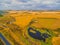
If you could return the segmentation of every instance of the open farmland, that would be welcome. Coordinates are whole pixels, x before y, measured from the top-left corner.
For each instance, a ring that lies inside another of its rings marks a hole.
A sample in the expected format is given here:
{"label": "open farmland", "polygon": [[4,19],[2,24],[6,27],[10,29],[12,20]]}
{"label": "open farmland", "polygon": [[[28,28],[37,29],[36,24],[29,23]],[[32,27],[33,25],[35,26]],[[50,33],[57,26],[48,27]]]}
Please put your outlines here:
{"label": "open farmland", "polygon": [[[7,10],[5,14],[5,11],[0,18],[0,33],[4,36],[2,37],[6,37],[5,38],[7,42],[6,45],[9,45],[7,44],[12,45],[60,45],[60,11],[26,11],[28,10],[24,11],[25,10],[21,11],[17,11],[13,10],[15,11],[10,10],[8,12]],[[2,44],[3,43],[5,43],[3,39]],[[1,38],[2,41],[3,38]]]}

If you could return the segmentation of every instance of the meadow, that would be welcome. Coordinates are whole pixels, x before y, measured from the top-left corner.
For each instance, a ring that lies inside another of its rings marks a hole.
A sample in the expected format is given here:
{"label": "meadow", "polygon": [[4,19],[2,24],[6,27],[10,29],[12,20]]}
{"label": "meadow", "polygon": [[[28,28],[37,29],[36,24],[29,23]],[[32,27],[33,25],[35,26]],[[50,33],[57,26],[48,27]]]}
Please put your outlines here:
{"label": "meadow", "polygon": [[[11,45],[60,45],[60,11],[29,11],[31,10],[27,11],[29,10],[18,11],[12,10],[7,10],[9,11],[5,11],[1,13],[0,14],[0,31],[3,35],[8,41]],[[44,40],[39,40],[38,37],[39,36],[40,36],[37,32],[38,31],[40,34],[40,31],[42,36],[44,33],[51,35],[51,37],[46,38],[43,36],[41,37],[45,38],[45,42],[42,41]],[[32,35],[31,35],[29,35],[28,28],[30,28],[30,27],[34,28],[31,30]],[[38,36],[37,35],[36,35],[33,39],[32,34],[34,37],[35,34],[38,34]],[[36,36],[37,39],[35,39]],[[36,31],[34,31],[35,29]]]}

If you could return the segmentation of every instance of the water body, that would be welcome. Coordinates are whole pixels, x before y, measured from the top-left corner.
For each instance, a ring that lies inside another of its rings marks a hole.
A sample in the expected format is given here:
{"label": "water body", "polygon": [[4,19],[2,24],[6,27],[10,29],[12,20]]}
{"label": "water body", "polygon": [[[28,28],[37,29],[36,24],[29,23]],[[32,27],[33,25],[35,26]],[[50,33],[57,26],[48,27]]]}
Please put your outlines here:
{"label": "water body", "polygon": [[[31,27],[28,28],[28,33],[32,38],[44,41],[45,42],[47,37],[48,38],[52,35],[46,34],[48,33],[43,33],[43,34],[35,29],[34,29]],[[32,30],[36,32],[37,33],[30,32],[30,30]]]}
{"label": "water body", "polygon": [[0,37],[4,42],[6,45],[12,45],[7,41],[9,40],[5,40],[7,39],[1,34],[3,33],[0,33]]}

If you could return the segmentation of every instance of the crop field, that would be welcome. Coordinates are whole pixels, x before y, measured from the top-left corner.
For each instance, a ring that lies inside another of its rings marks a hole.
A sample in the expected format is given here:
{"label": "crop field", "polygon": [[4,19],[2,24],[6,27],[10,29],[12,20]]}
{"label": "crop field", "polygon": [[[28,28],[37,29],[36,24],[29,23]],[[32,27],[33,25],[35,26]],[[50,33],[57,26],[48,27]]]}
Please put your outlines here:
{"label": "crop field", "polygon": [[0,11],[0,45],[60,45],[60,11],[31,11],[29,10],[30,11],[25,10],[21,11],[17,10],[18,11],[12,10],[7,10],[9,11],[5,10],[7,11]]}

